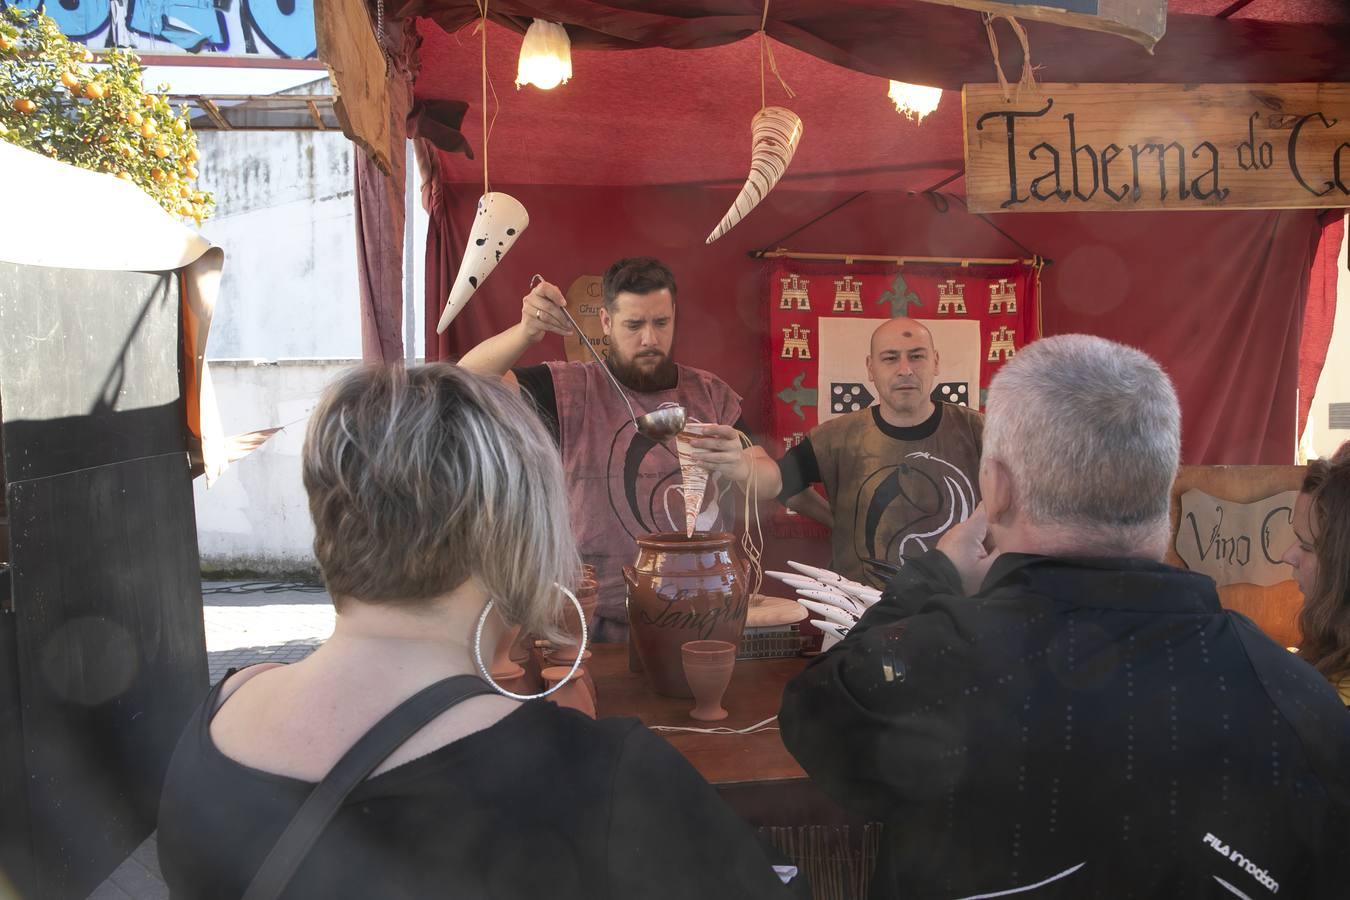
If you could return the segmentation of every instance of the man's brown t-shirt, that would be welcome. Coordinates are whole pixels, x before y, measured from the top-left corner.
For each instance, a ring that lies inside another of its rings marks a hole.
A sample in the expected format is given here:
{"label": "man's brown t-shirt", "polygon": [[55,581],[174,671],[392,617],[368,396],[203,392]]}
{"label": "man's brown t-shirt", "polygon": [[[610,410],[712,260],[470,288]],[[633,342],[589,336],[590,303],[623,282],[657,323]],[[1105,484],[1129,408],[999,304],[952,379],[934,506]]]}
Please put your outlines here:
{"label": "man's brown t-shirt", "polygon": [[862,560],[872,558],[898,564],[902,557],[930,550],[950,527],[966,519],[979,502],[978,469],[982,445],[983,415],[962,406],[938,401],[932,417],[917,426],[902,428],[885,423],[878,406],[837,417],[819,426],[779,461],[783,482],[782,501],[815,483],[823,483],[833,515],[832,544],[834,570],[851,579],[867,582]]}

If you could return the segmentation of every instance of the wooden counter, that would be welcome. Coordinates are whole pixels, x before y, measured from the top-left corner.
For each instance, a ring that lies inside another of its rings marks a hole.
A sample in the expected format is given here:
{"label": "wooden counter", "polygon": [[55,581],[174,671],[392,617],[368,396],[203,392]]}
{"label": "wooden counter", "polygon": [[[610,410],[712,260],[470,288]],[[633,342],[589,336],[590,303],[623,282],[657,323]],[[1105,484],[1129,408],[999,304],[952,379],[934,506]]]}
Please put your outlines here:
{"label": "wooden counter", "polygon": [[[599,716],[637,716],[646,726],[713,727],[745,728],[777,715],[785,684],[805,667],[805,658],[739,660],[722,703],[730,716],[719,722],[702,722],[689,718],[694,700],[658,696],[640,673],[629,672],[627,645],[592,644],[593,656],[587,665],[596,686]],[[716,735],[681,732],[659,732],[686,757],[708,781],[716,786],[805,779],[805,773],[784,747],[778,730],[766,730],[747,735]]]}

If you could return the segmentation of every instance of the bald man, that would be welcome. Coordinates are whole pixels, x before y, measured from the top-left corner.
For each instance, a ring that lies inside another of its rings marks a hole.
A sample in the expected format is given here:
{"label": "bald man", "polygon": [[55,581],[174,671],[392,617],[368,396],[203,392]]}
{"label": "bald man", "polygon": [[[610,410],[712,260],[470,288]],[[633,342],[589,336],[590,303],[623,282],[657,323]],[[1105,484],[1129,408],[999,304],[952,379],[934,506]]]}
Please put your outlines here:
{"label": "bald man", "polygon": [[[870,408],[838,416],[812,429],[805,439],[775,463],[760,448],[742,451],[729,428],[710,429],[707,437],[694,442],[697,459],[708,468],[744,485],[755,471],[755,493],[762,499],[773,497],[832,528],[833,570],[857,581],[869,581],[863,560],[876,559],[899,565],[905,556],[930,550],[948,529],[966,519],[979,501],[978,470],[983,431],[983,415],[965,407],[931,398],[939,367],[939,354],[929,329],[917,320],[897,317],[879,326],[872,336],[866,366],[879,403]],[[825,485],[825,497],[810,489],[816,482]]]}

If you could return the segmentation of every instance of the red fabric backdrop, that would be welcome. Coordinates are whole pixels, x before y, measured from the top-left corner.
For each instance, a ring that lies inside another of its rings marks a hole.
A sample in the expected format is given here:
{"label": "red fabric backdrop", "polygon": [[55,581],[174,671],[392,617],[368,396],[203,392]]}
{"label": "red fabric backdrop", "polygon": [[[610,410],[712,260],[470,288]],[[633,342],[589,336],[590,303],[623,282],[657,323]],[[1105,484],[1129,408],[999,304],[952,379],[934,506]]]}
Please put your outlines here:
{"label": "red fabric backdrop", "polygon": [[[963,212],[957,200],[944,213],[922,195],[866,194],[791,238],[790,245],[799,250],[927,256],[1020,257],[1029,249],[1054,261],[1042,274],[1044,334],[1090,332],[1137,346],[1160,359],[1177,385],[1184,411],[1183,460],[1195,464],[1282,464],[1294,459],[1300,326],[1321,224],[1317,211],[1037,214],[996,217],[990,222]],[[768,262],[747,256],[849,198],[845,195],[777,191],[725,238],[707,247],[700,239],[730,203],[733,191],[689,188],[573,188],[499,185],[522,201],[530,211],[532,225],[458,318],[443,344],[452,356],[518,320],[521,300],[535,271],[564,286],[580,274],[600,274],[617,256],[652,253],[670,263],[680,282],[676,352],[682,361],[715,371],[746,397],[747,422],[761,434],[767,433],[768,373],[764,358],[768,319],[762,298]],[[449,185],[446,191],[450,246],[459,252],[476,207],[477,187]],[[563,357],[561,340],[540,342],[525,362]],[[428,348],[428,358],[441,358],[440,345]]]}
{"label": "red fabric backdrop", "polygon": [[[923,195],[865,194],[786,241],[796,250],[925,256],[1022,257],[1028,249],[1055,261],[1041,273],[1043,333],[1088,332],[1138,346],[1163,362],[1177,386],[1183,409],[1183,459],[1192,464],[1284,464],[1293,460],[1300,325],[1320,223],[1316,211],[1089,214],[1028,214],[981,219],[963,212],[957,200],[944,212]],[[531,226],[440,340],[427,343],[428,359],[452,357],[519,320],[521,300],[535,271],[564,286],[581,274],[602,274],[615,257],[654,254],[672,266],[679,282],[676,354],[681,361],[716,372],[744,397],[746,422],[761,440],[769,431],[768,317],[763,300],[770,261],[749,258],[748,251],[766,246],[849,199],[850,195],[778,191],[729,234],[709,247],[701,239],[729,205],[734,191],[690,188],[583,188],[493,185],[519,198],[530,211]],[[445,185],[447,244],[459,254],[477,206],[478,186]],[[783,568],[783,559],[828,564],[828,541],[776,538],[767,549],[767,568]],[[561,339],[548,339],[531,350],[522,363],[565,357]],[[429,272],[447,284],[459,262]],[[431,323],[439,317],[438,294],[428,290]]]}

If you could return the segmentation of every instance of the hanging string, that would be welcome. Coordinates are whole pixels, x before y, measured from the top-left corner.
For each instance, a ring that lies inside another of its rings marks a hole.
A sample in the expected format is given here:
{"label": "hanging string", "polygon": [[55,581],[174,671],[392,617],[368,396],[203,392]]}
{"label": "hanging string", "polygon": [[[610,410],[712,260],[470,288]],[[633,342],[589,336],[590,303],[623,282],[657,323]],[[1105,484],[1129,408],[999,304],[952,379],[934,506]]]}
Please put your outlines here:
{"label": "hanging string", "polygon": [[[745,523],[740,545],[743,553],[750,567],[750,595],[752,603],[754,596],[760,593],[763,579],[763,552],[764,540],[757,496],[757,485],[758,477],[756,467],[752,464],[750,468],[750,477],[745,490],[744,519]],[[748,436],[741,432],[737,431],[743,449],[753,448],[753,443]],[[752,515],[756,533],[752,536],[750,525]]]}
{"label": "hanging string", "polygon": [[[994,62],[996,73],[1005,102],[1013,102],[1023,89],[1033,89],[1036,83],[1027,34],[1016,18],[1010,16],[985,13],[983,19]],[[1005,19],[1009,24],[1023,49],[1023,67],[1016,91],[1011,90],[1001,65],[998,41],[994,28],[994,21],[1000,18]]]}
{"label": "hanging string", "polygon": [[[490,193],[489,167],[488,163],[490,136],[500,109],[500,102],[488,74],[487,57],[487,24],[488,0],[476,0],[480,15],[480,20],[476,29],[481,33],[481,97],[483,140],[482,154],[483,162],[484,194]],[[490,89],[494,103],[491,124],[488,120],[488,95]]]}
{"label": "hanging string", "polygon": [[761,109],[767,107],[765,70],[766,58],[768,66],[778,80],[788,98],[795,98],[796,94],[786,82],[779,70],[769,42],[766,30],[770,0],[765,0],[759,34],[761,39],[760,43]]}

